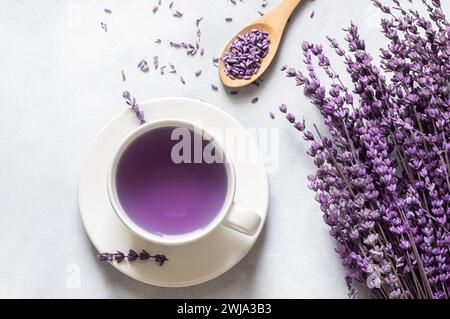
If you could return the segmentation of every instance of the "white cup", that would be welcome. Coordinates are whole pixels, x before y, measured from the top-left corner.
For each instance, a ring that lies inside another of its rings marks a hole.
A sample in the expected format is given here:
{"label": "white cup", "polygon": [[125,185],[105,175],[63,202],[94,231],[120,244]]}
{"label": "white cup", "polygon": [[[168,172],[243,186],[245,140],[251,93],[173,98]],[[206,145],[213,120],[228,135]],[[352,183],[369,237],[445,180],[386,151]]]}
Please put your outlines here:
{"label": "white cup", "polygon": [[[134,130],[122,141],[114,154],[107,178],[107,189],[110,202],[116,214],[126,227],[130,229],[133,233],[150,242],[162,245],[184,245],[195,241],[204,237],[212,232],[217,228],[223,226],[246,235],[252,236],[257,232],[262,221],[260,215],[242,206],[235,202],[236,178],[234,164],[230,162],[223,147],[217,141],[208,131],[193,123],[184,120],[176,119],[164,119],[145,123]],[[214,219],[206,226],[201,229],[186,234],[174,235],[156,234],[142,228],[133,221],[127,214],[122,207],[118,198],[116,186],[116,176],[118,164],[123,154],[131,143],[144,134],[160,127],[173,127],[186,128],[195,131],[202,135],[205,140],[209,141],[213,141],[215,148],[221,152],[223,160],[227,173],[227,183],[228,187],[223,206]]]}

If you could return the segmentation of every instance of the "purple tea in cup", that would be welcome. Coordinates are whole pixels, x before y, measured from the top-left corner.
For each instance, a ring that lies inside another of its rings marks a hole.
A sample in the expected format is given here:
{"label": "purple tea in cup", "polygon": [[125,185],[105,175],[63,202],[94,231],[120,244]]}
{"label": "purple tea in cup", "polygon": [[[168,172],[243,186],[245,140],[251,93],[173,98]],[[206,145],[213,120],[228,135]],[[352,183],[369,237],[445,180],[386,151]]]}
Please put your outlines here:
{"label": "purple tea in cup", "polygon": [[[175,126],[167,126],[154,129],[136,138],[123,152],[118,163],[115,182],[118,199],[124,211],[133,222],[143,229],[154,234],[171,235],[180,235],[204,228],[212,222],[221,210],[224,204],[228,189],[227,169],[225,163],[217,162],[209,164],[204,161],[200,163],[194,163],[194,144],[199,134],[190,129],[192,157],[191,163],[175,163],[171,156],[173,146],[180,141],[170,139]],[[203,149],[210,142],[200,138]]]}

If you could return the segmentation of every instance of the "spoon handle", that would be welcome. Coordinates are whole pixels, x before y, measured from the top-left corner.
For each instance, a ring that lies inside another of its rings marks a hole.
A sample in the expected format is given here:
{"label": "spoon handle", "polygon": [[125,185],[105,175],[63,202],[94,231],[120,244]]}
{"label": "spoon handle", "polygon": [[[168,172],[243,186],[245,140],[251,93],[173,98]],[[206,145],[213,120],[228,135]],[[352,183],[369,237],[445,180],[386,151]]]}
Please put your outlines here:
{"label": "spoon handle", "polygon": [[300,4],[302,0],[282,0],[280,4],[278,5],[272,10],[259,19],[260,22],[265,23],[272,26],[275,32],[280,36],[283,32],[287,22],[292,13],[299,4]]}

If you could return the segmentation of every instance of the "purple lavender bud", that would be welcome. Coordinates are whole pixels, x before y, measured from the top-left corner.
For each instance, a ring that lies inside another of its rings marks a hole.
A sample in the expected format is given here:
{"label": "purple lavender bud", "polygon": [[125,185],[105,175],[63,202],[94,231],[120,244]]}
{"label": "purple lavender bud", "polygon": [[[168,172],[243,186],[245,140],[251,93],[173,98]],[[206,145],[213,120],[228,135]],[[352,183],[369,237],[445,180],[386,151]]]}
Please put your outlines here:
{"label": "purple lavender bud", "polygon": [[196,20],[196,26],[198,29],[201,22],[203,19],[203,17],[199,18]]}
{"label": "purple lavender bud", "polygon": [[[295,128],[299,131],[304,131],[305,129],[305,124],[300,122],[296,122],[294,125],[294,129]],[[295,119],[294,120],[295,122]]]}
{"label": "purple lavender bud", "polygon": [[147,260],[151,258],[151,256],[146,250],[142,250],[139,254],[139,259],[142,260]]}
{"label": "purple lavender bud", "polygon": [[112,257],[111,256],[109,253],[101,253],[97,255],[98,260],[102,262],[110,261]]}
{"label": "purple lavender bud", "polygon": [[154,256],[153,256],[156,262],[161,266],[167,261],[168,261],[168,260],[165,255],[158,254]]}
{"label": "purple lavender bud", "polygon": [[311,133],[313,132],[307,131],[305,132],[304,133],[304,139],[308,141],[313,141],[314,139],[314,135]]}
{"label": "purple lavender bud", "polygon": [[294,115],[290,113],[289,112],[286,116],[286,118],[289,122],[293,124],[294,123],[296,119]]}
{"label": "purple lavender bud", "polygon": [[139,254],[135,251],[136,250],[130,249],[127,255],[128,262],[129,261],[133,261],[139,258]]}
{"label": "purple lavender bud", "polygon": [[124,91],[122,94],[122,97],[125,99],[129,100],[130,98],[130,93],[128,91]]}

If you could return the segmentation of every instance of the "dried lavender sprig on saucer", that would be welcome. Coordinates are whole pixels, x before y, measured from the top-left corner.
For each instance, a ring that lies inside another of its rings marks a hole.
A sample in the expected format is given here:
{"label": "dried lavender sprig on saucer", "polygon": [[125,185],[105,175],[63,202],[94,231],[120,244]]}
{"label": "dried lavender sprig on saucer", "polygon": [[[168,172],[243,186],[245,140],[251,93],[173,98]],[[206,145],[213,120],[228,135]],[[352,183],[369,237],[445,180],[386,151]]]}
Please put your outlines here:
{"label": "dried lavender sprig on saucer", "polygon": [[152,259],[161,266],[167,261],[169,260],[165,255],[161,254],[152,255],[143,249],[139,253],[132,249],[130,249],[127,254],[120,251],[117,251],[113,253],[106,252],[98,253],[97,258],[102,262],[110,261],[110,262],[114,261],[120,263],[126,260],[130,262],[137,260],[145,261]]}

